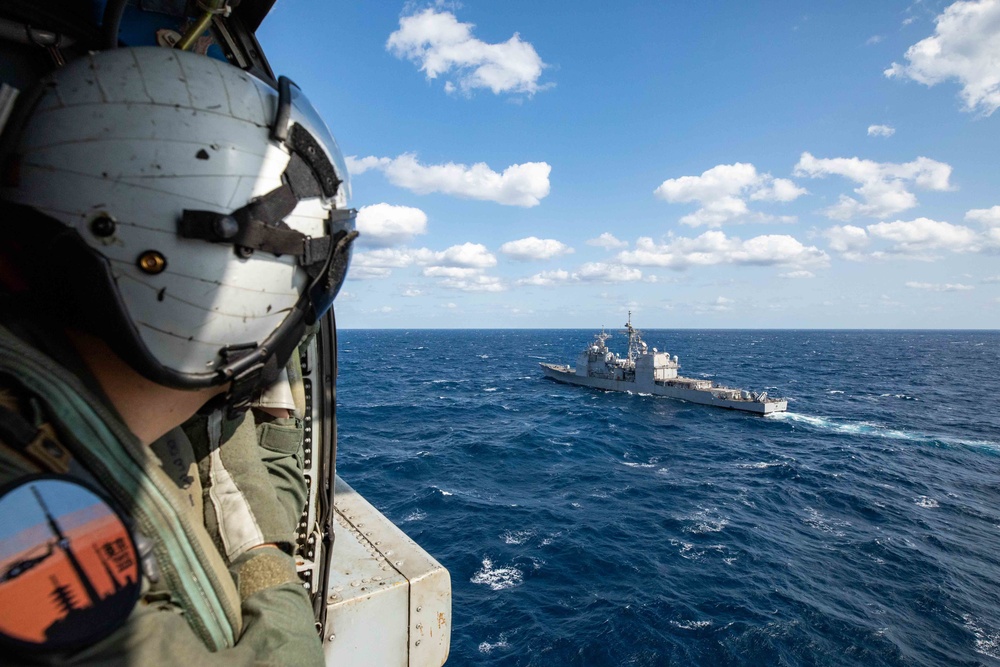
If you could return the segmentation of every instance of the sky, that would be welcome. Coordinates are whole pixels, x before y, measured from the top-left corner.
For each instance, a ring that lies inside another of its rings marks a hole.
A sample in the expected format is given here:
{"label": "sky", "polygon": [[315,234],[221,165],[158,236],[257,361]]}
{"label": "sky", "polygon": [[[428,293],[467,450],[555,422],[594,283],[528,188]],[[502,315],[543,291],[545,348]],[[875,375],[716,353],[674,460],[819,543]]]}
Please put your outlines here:
{"label": "sky", "polygon": [[640,328],[1000,328],[1000,0],[693,2],[492,1],[439,2],[278,0],[257,35],[274,71],[294,79],[324,118],[347,160],[360,232],[347,281],[334,306],[341,328],[592,328],[621,326],[629,310]]}

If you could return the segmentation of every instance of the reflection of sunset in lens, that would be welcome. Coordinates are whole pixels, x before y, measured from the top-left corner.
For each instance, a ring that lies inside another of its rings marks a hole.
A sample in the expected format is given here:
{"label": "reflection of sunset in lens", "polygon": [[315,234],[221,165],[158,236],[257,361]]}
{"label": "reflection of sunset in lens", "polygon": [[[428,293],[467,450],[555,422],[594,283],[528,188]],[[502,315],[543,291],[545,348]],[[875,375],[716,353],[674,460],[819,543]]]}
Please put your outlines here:
{"label": "reflection of sunset in lens", "polygon": [[[135,601],[139,582],[138,561],[129,533],[117,515],[94,495],[89,498],[98,502],[55,516],[46,509],[47,519],[37,523],[35,513],[28,520],[34,522],[12,535],[5,537],[0,545],[0,632],[11,638],[32,643],[69,643],[98,633],[111,622],[120,624]],[[53,494],[49,487],[55,480],[43,480],[17,488],[13,493],[18,493],[30,485],[40,489],[46,498]],[[6,496],[0,500],[0,512],[7,511]]]}

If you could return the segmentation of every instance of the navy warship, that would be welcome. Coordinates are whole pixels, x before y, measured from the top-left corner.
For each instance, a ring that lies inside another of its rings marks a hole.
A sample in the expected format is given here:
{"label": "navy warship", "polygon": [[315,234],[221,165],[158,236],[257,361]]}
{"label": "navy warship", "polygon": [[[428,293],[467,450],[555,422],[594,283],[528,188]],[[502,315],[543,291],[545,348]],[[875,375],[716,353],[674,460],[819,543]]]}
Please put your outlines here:
{"label": "navy warship", "polygon": [[644,393],[689,401],[695,403],[761,414],[768,414],[787,410],[787,399],[769,397],[766,392],[754,392],[723,386],[708,380],[682,377],[678,375],[679,358],[649,347],[641,338],[641,333],[631,325],[631,311],[623,332],[629,336],[627,357],[621,357],[607,348],[606,341],[612,337],[603,330],[595,336],[594,341],[578,355],[576,369],[566,365],[539,363],[546,377],[560,382],[605,390]]}

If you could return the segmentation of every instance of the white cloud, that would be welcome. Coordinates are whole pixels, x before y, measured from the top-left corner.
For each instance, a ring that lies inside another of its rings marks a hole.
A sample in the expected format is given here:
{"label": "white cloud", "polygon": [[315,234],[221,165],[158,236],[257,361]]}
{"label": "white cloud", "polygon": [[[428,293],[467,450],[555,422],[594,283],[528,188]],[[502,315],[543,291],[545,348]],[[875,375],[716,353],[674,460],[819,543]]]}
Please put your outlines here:
{"label": "white cloud", "polygon": [[427,215],[418,208],[381,203],[362,207],[357,214],[357,228],[360,233],[359,242],[369,246],[389,246],[405,244],[416,235],[427,233]]}
{"label": "white cloud", "polygon": [[893,251],[905,254],[921,253],[931,250],[950,250],[954,252],[978,251],[981,242],[976,233],[970,228],[925,218],[918,218],[910,221],[883,222],[867,226],[867,231],[871,237],[888,241],[894,244]]}
{"label": "white cloud", "polygon": [[861,197],[861,201],[842,194],[839,203],[823,211],[828,217],[840,220],[849,220],[858,215],[879,218],[886,217],[914,207],[918,203],[915,195],[907,189],[909,183],[924,189],[942,191],[951,189],[949,180],[952,169],[950,165],[923,157],[907,163],[880,163],[855,157],[824,159],[816,158],[808,152],[804,152],[794,170],[795,175],[814,178],[837,174],[861,185],[853,191]]}
{"label": "white cloud", "polygon": [[465,243],[465,244],[453,246],[435,256],[435,262],[448,266],[484,268],[495,266],[497,262],[496,258],[482,244]]}
{"label": "white cloud", "polygon": [[422,272],[424,276],[428,277],[441,278],[468,279],[482,274],[482,269],[466,267],[442,266],[432,266],[424,268]]}
{"label": "white cloud", "polygon": [[888,253],[894,255],[908,255],[923,259],[928,259],[927,253],[935,251],[948,251],[958,253],[979,252],[1000,247],[1000,235],[993,234],[994,228],[980,234],[970,227],[922,218],[912,220],[875,223],[863,228],[849,225],[832,227],[824,232],[832,250],[842,253],[845,258],[855,260],[862,259],[868,256],[879,257],[886,255],[885,251],[877,251],[865,256],[863,251],[876,241],[890,243]]}
{"label": "white cloud", "polygon": [[714,302],[708,305],[701,304],[698,308],[700,310],[708,310],[718,312],[724,312],[732,309],[731,304],[735,302],[731,299],[725,297],[719,296]]}
{"label": "white cloud", "polygon": [[797,267],[826,265],[829,259],[826,253],[813,246],[805,246],[789,235],[762,235],[744,241],[736,237],[727,237],[722,231],[708,231],[695,238],[671,237],[665,244],[656,244],[650,237],[642,237],[637,240],[635,250],[619,253],[618,258],[623,264],[642,266],[657,266],[681,270],[694,266],[733,265],[784,265]]}
{"label": "white cloud", "polygon": [[905,283],[906,287],[916,289],[939,292],[971,291],[975,288],[969,285],[948,283],[944,284],[936,284],[910,281]]}
{"label": "white cloud", "polygon": [[423,296],[423,291],[417,288],[413,287],[408,287],[402,292],[402,296],[412,298]]}
{"label": "white cloud", "polygon": [[390,35],[385,48],[398,58],[406,58],[418,64],[429,80],[433,80],[442,75],[452,75],[456,81],[446,81],[445,90],[449,93],[459,89],[466,93],[478,88],[489,88],[494,94],[509,93],[521,93],[531,95],[546,87],[539,85],[538,80],[546,66],[530,43],[523,41],[517,33],[504,43],[490,44],[473,37],[474,24],[459,22],[453,13],[428,7],[422,11],[399,18],[399,29]]}
{"label": "white cloud", "polygon": [[591,246],[602,247],[606,249],[611,249],[625,247],[629,244],[628,243],[620,240],[610,233],[604,232],[599,237],[587,240],[586,244]]}
{"label": "white cloud", "polygon": [[517,281],[517,285],[542,286],[549,286],[570,281],[572,277],[568,271],[561,270],[544,271],[528,278],[524,278]]}
{"label": "white cloud", "polygon": [[816,276],[813,272],[806,270],[797,270],[793,271],[779,274],[779,277],[790,279],[804,279],[813,278]]}
{"label": "white cloud", "polygon": [[438,284],[442,287],[470,292],[497,292],[504,291],[506,288],[498,277],[482,275],[476,275],[464,278],[458,277],[446,277],[440,280]]}
{"label": "white cloud", "polygon": [[1000,283],[1000,275],[995,275],[993,276],[989,276],[982,279],[981,282],[985,284],[995,284]]}
{"label": "white cloud", "polygon": [[[351,275],[357,278],[382,278],[388,276],[392,269],[419,265],[425,267],[422,272],[425,277],[436,278],[442,287],[467,291],[501,291],[506,288],[498,278],[483,275],[484,270],[497,264],[496,258],[481,244],[466,243],[447,248],[443,251],[433,251],[427,248],[413,249],[383,248],[363,253],[357,253],[352,259]],[[409,288],[406,295],[413,296],[420,294],[419,290]],[[357,269],[360,273],[355,275]]]}
{"label": "white cloud", "polygon": [[910,46],[904,55],[909,64],[894,63],[884,71],[885,76],[909,78],[929,87],[954,78],[962,85],[961,95],[967,111],[980,110],[987,117],[1000,107],[1000,12],[1000,1],[996,0],[956,1],[935,19],[936,25],[934,34]]}
{"label": "white cloud", "polygon": [[880,35],[873,35],[866,40],[866,45],[874,45],[879,43],[883,41],[884,36]]}
{"label": "white cloud", "polygon": [[573,279],[591,282],[634,282],[642,279],[642,271],[619,264],[614,264],[599,262],[592,262],[581,265],[573,274]]}
{"label": "white cloud", "polygon": [[382,158],[371,156],[360,158],[356,156],[345,156],[345,163],[349,173],[353,176],[358,176],[370,170],[384,168],[387,164],[391,162],[390,158]]}
{"label": "white cloud", "polygon": [[419,194],[441,193],[471,199],[491,201],[502,204],[529,207],[537,206],[550,192],[549,175],[551,171],[550,165],[544,162],[532,162],[510,165],[501,173],[497,173],[484,163],[477,163],[471,166],[451,163],[440,165],[421,165],[413,153],[391,158],[369,156],[360,159],[355,156],[347,157],[348,169],[354,176],[371,169],[381,170],[392,184]]}
{"label": "white cloud", "polygon": [[555,239],[540,239],[533,236],[522,239],[505,243],[500,247],[499,252],[508,255],[513,259],[522,261],[533,260],[543,260],[574,252],[572,248]]}
{"label": "white cloud", "polygon": [[978,222],[988,228],[1000,227],[1000,205],[985,209],[972,209],[965,214],[965,219]]}
{"label": "white cloud", "polygon": [[895,128],[887,125],[870,125],[867,129],[867,136],[891,137],[895,132]]}
{"label": "white cloud", "polygon": [[746,200],[788,202],[808,192],[787,179],[775,179],[768,173],[760,174],[752,163],[736,163],[729,165],[718,165],[704,172],[699,176],[686,176],[666,180],[654,191],[655,195],[671,203],[685,203],[696,202],[701,205],[698,210],[681,218],[680,223],[696,226],[704,225],[714,227],[745,217],[750,213]]}
{"label": "white cloud", "polygon": [[414,265],[436,267],[445,270],[452,268],[460,270],[468,269],[472,275],[497,264],[496,258],[481,244],[467,243],[450,247],[443,251],[435,251],[425,248],[416,249],[400,248],[381,248],[353,255],[349,277],[357,279],[385,278],[391,274],[391,269],[404,268]]}
{"label": "white cloud", "polygon": [[870,242],[866,230],[862,228],[850,225],[843,226],[835,226],[828,229],[824,232],[824,236],[829,240],[829,245],[831,249],[849,256],[849,258],[857,258],[859,252],[865,248]]}

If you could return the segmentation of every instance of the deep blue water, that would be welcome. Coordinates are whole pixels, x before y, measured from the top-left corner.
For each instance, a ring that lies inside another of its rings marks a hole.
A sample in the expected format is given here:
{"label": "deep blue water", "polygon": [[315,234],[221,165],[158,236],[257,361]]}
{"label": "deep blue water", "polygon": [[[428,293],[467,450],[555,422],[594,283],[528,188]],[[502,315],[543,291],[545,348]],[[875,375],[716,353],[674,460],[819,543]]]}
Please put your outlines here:
{"label": "deep blue water", "polygon": [[[338,473],[450,570],[453,588],[452,665],[1000,665],[1000,333],[904,331],[644,331],[648,344],[681,356],[682,374],[790,398],[788,414],[767,418],[656,397],[595,391],[544,380],[537,362],[571,363],[595,332],[563,330],[361,331],[340,332]],[[608,345],[624,354],[620,333]]]}

